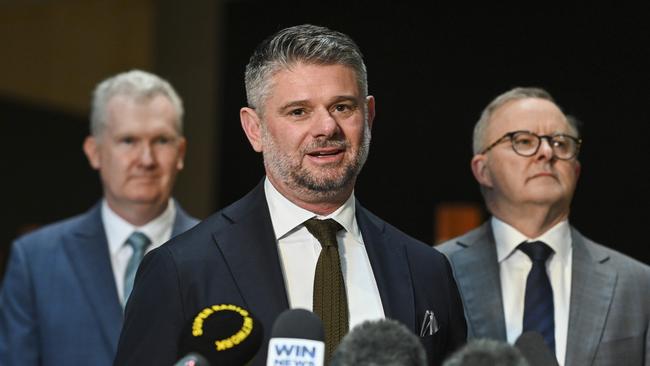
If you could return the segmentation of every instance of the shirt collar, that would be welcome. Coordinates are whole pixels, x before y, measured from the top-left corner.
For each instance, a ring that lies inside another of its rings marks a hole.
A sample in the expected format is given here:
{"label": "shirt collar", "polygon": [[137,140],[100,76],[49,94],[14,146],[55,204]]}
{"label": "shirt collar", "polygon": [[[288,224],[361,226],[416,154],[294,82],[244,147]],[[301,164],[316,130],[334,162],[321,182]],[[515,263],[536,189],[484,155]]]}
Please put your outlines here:
{"label": "shirt collar", "polygon": [[101,208],[102,219],[108,242],[111,255],[115,254],[124,244],[133,231],[139,231],[145,234],[150,239],[153,244],[148,247],[151,249],[167,241],[171,236],[171,231],[176,212],[175,201],[170,199],[165,210],[159,216],[142,226],[134,226],[125,220],[112,210],[104,198]]}
{"label": "shirt collar", "polygon": [[572,246],[570,227],[568,220],[563,220],[544,233],[540,236],[535,238],[529,238],[510,225],[493,216],[491,222],[493,232],[496,244],[498,262],[500,263],[510,257],[520,243],[524,241],[542,241],[551,247],[555,252],[554,257],[565,263],[569,260]]}
{"label": "shirt collar", "polygon": [[307,220],[314,217],[321,219],[331,218],[338,222],[358,242],[363,243],[360,231],[357,224],[355,212],[356,212],[354,193],[353,192],[343,205],[338,208],[332,213],[326,216],[321,216],[304,209],[296,205],[280,193],[273,185],[267,177],[264,183],[265,194],[276,238],[278,240],[297,229]]}

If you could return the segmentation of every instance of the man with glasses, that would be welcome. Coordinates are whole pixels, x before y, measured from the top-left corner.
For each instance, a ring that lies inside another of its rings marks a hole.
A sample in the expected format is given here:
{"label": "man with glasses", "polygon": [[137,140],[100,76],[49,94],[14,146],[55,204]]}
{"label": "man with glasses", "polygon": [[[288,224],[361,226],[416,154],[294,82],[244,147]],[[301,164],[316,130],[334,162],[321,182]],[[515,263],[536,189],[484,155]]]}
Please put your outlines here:
{"label": "man with glasses", "polygon": [[650,344],[650,267],[596,243],[585,237],[568,223],[570,204],[580,172],[580,164],[577,158],[581,144],[576,121],[565,115],[548,93],[540,88],[515,88],[494,99],[484,110],[474,129],[472,171],[480,186],[487,208],[492,215],[490,220],[475,230],[438,246],[450,259],[464,304],[469,338],[490,338],[515,342],[522,332],[533,331],[541,334],[550,350],[554,352],[560,365],[648,365]]}

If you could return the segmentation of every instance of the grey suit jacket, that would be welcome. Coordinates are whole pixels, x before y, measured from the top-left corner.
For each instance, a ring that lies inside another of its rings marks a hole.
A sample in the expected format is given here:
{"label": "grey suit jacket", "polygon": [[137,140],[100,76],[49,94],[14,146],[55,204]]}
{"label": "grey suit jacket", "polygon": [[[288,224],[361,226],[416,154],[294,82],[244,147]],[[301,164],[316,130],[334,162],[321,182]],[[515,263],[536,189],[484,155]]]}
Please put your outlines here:
{"label": "grey suit jacket", "polygon": [[[622,254],[591,241],[572,227],[573,253],[569,323],[565,366],[604,365],[650,365],[650,267]],[[480,227],[436,247],[450,259],[464,305],[467,322],[469,338],[490,338],[506,341],[506,333],[495,241],[489,221]]]}
{"label": "grey suit jacket", "polygon": [[[101,218],[101,205],[97,204],[86,213],[45,227],[20,238],[14,242],[6,273],[0,291],[0,365],[111,365],[117,348],[117,343],[123,320],[123,311],[119,301],[109,255],[107,240]],[[177,213],[171,236],[177,235],[195,225],[199,221],[187,215],[177,204]]]}

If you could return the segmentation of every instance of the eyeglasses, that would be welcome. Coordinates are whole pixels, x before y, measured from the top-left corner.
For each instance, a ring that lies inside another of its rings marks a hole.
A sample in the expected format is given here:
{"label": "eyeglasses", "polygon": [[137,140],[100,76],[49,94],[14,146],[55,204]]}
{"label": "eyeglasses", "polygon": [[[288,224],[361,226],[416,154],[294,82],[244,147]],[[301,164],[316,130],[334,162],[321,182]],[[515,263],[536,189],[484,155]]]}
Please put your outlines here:
{"label": "eyeglasses", "polygon": [[483,150],[480,154],[486,153],[500,143],[506,140],[510,140],[513,149],[519,156],[529,157],[535,155],[538,151],[541,145],[542,139],[546,139],[553,151],[553,156],[561,160],[568,160],[573,158],[578,155],[582,140],[566,134],[542,135],[538,135],[529,131],[515,131],[507,133]]}

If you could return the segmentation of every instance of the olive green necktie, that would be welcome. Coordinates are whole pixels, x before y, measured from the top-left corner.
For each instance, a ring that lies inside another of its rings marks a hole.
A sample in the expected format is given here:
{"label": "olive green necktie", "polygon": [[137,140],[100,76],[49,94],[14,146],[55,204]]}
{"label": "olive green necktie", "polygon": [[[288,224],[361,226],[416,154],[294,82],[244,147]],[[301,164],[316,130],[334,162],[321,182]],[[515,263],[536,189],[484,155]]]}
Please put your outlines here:
{"label": "olive green necktie", "polygon": [[326,363],[330,360],[331,356],[343,337],[348,331],[348,310],[345,286],[341,269],[336,234],[339,230],[343,229],[341,225],[332,219],[321,220],[313,218],[303,223],[309,232],[320,242],[322,249],[316,266],[313,293],[313,311],[322,319],[325,332],[325,341],[326,349],[325,353]]}

